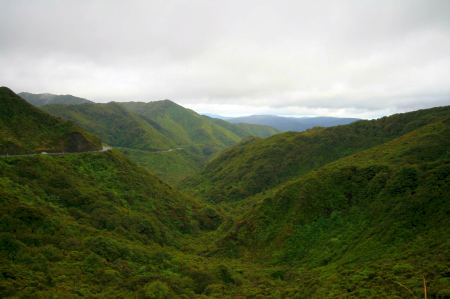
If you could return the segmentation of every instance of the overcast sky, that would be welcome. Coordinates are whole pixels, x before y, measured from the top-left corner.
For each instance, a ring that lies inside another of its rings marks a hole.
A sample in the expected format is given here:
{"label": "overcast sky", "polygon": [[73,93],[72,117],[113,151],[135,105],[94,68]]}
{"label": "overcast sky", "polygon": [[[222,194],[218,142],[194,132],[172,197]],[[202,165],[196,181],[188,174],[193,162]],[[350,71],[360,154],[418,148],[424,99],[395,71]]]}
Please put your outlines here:
{"label": "overcast sky", "polygon": [[113,100],[125,101],[169,99],[200,112],[227,115],[240,115],[268,113],[286,115],[320,115],[373,117],[422,108],[450,104],[450,0],[331,1],[193,0],[133,1],[51,0],[0,0],[0,84],[19,92],[71,94],[102,102]]}

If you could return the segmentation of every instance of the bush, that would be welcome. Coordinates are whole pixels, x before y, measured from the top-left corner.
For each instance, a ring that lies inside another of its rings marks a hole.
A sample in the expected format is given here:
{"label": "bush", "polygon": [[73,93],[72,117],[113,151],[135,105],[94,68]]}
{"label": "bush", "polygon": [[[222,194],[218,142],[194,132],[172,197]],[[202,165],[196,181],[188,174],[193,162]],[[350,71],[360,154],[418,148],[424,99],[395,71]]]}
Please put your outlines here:
{"label": "bush", "polygon": [[143,289],[144,297],[144,298],[149,299],[164,299],[173,298],[170,289],[165,283],[158,280],[154,281],[146,284]]}

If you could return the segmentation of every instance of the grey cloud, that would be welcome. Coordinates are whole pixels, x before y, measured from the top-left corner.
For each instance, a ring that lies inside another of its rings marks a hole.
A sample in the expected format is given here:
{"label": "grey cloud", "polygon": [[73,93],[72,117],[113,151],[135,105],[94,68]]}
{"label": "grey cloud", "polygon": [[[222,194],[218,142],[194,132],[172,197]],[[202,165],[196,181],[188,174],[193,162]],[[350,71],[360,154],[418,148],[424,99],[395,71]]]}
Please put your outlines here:
{"label": "grey cloud", "polygon": [[100,1],[0,0],[0,83],[18,91],[70,93],[100,101],[115,100],[145,100],[169,98],[204,112],[238,114],[244,110],[286,114],[321,114],[359,116],[373,116],[425,107],[450,104],[450,1],[426,0],[377,1],[373,0],[335,1],[217,1],[207,0],[185,1]]}

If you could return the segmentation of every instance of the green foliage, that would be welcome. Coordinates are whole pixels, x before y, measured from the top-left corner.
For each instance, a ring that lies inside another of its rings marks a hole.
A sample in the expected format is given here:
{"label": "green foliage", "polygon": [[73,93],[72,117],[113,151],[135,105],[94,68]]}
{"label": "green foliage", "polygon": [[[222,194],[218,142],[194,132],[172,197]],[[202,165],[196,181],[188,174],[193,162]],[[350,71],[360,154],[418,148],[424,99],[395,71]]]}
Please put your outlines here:
{"label": "green foliage", "polygon": [[[315,271],[320,284],[317,290],[309,291],[305,297],[333,297],[348,294],[355,297],[392,296],[409,296],[407,290],[419,296],[422,277],[426,276],[430,284],[440,287],[429,291],[434,296],[449,288],[438,283],[447,276],[440,266],[448,267],[448,253],[450,249],[450,221],[447,213],[450,209],[450,118],[438,120],[391,141],[328,164],[278,187],[264,196],[256,205],[237,220],[235,226],[218,244],[218,253],[225,254],[237,250],[240,257],[253,256],[260,260],[279,264],[294,265],[294,272]],[[414,148],[422,148],[425,142],[430,144],[429,153],[425,155]]]}
{"label": "green foliage", "polygon": [[[205,170],[198,176],[185,183],[186,189],[194,192],[211,201],[217,202],[243,199],[274,187],[291,179],[338,159],[386,142],[438,119],[448,117],[450,107],[442,107],[402,114],[370,121],[359,121],[349,125],[326,128],[316,128],[300,133],[283,133],[264,139],[253,138],[245,141],[223,152],[206,166]],[[439,140],[430,140],[415,149],[415,154],[426,155],[434,154],[430,149],[434,143],[439,143]],[[435,150],[441,150],[442,146],[436,145]]]}
{"label": "green foliage", "polygon": [[172,139],[176,141],[178,145],[196,145],[201,147],[206,151],[210,146],[215,152],[214,148],[222,149],[237,142],[243,137],[254,135],[255,136],[269,136],[278,132],[274,129],[266,126],[250,125],[234,125],[224,121],[200,115],[191,110],[187,109],[168,100],[145,103],[133,102],[119,103],[128,110],[140,115],[149,123],[157,127]]}
{"label": "green foliage", "polygon": [[164,283],[160,281],[153,281],[153,282],[146,284],[143,289],[144,294],[144,298],[153,299],[166,299],[173,298],[170,291],[169,287]]}
{"label": "green foliage", "polygon": [[196,154],[192,154],[189,150],[181,149],[177,149],[170,151],[165,151],[159,152],[138,150],[129,148],[120,148],[121,151],[131,160],[137,164],[148,169],[163,180],[171,185],[175,185],[187,178],[196,174],[200,169],[203,162]]}
{"label": "green foliage", "polygon": [[144,121],[138,116],[129,112],[115,102],[105,104],[60,105],[48,105],[41,108],[53,115],[72,121],[88,131],[100,137],[104,142],[113,146],[127,147],[144,150],[156,150],[162,148],[170,148],[175,145],[173,142]]}
{"label": "green foliage", "polygon": [[70,123],[61,120],[51,116],[30,105],[6,87],[0,87],[0,101],[1,105],[0,114],[0,155],[8,155],[42,152],[75,152],[82,151],[97,150],[101,148],[101,144],[99,140]]}
{"label": "green foliage", "polygon": [[[190,187],[221,203],[215,205],[200,201],[176,190],[146,170],[131,162],[119,150],[51,156],[0,157],[0,297],[9,298],[387,298],[421,297],[423,277],[428,285],[430,298],[445,298],[449,296],[450,208],[450,122],[448,106],[327,129],[317,128],[306,132],[281,134],[267,139],[252,138],[226,151],[211,163]],[[118,142],[136,142],[136,149],[121,149],[131,158],[154,168],[157,173],[174,173],[173,183],[183,179],[185,174],[195,172],[205,157],[243,138],[236,128],[196,115],[168,101],[151,104],[124,103],[131,112],[116,104],[66,110],[80,121],[94,128],[111,125],[98,131]],[[169,140],[184,140],[190,143],[183,151],[151,152],[149,137],[156,132]],[[122,121],[131,120],[129,141],[114,120],[115,115],[123,113]],[[15,124],[4,128],[26,128],[32,124],[16,110]],[[25,115],[39,114],[43,123],[54,119],[28,105],[23,105]],[[41,139],[55,129],[36,125],[35,135]],[[131,130],[137,123],[153,127],[141,135]],[[2,132],[0,143],[13,135]]]}
{"label": "green foliage", "polygon": [[244,124],[235,125],[227,122],[202,116],[191,110],[186,109],[170,101],[166,100],[146,103],[133,102],[121,103],[69,105],[48,105],[40,107],[51,114],[71,121],[97,136],[101,137],[103,141],[115,147],[121,147],[130,159],[160,176],[167,182],[176,184],[187,177],[197,173],[207,160],[219,151],[238,142],[244,137],[253,135],[266,137],[275,134],[276,130],[270,127]]}

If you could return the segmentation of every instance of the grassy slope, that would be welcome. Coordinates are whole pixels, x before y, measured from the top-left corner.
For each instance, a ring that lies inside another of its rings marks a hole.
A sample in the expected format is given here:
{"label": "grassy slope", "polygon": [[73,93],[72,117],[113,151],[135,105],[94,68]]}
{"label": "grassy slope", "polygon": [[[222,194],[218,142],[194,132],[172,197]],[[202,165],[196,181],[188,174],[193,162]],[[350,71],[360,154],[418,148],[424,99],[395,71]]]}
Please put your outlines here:
{"label": "grassy slope", "polygon": [[[46,111],[54,115],[73,121],[85,129],[99,136],[107,143],[113,146],[124,148],[129,158],[159,175],[165,180],[172,183],[177,183],[186,177],[194,174],[203,166],[207,159],[224,148],[238,142],[244,137],[254,134],[264,136],[272,135],[277,131],[269,127],[249,125],[234,125],[221,121],[201,116],[170,101],[162,101],[146,103],[120,103],[69,105],[49,105],[41,107]],[[183,147],[183,152],[156,152],[178,147]]]}
{"label": "grassy slope", "polygon": [[211,201],[235,200],[242,199],[273,187],[280,183],[340,158],[385,142],[400,136],[425,124],[436,118],[443,117],[449,114],[450,107],[442,107],[400,114],[371,121],[361,121],[348,125],[329,128],[318,128],[299,133],[283,133],[264,139],[254,138],[241,143],[221,153],[217,158],[210,162],[201,174],[187,182],[186,187]]}
{"label": "grassy slope", "polygon": [[333,162],[253,199],[258,204],[239,219],[227,236],[219,242],[219,252],[228,255],[240,255],[268,261],[290,265],[290,269],[279,274],[283,279],[298,273],[301,292],[306,298],[383,297],[393,296],[406,297],[411,295],[407,288],[420,298],[423,276],[428,280],[429,296],[450,296],[449,266],[450,238],[450,152],[450,116],[420,128],[387,143]]}
{"label": "grassy slope", "polygon": [[101,104],[63,105],[50,105],[41,107],[46,111],[51,114],[73,121],[85,129],[101,137],[108,144],[115,146],[127,147],[144,150],[153,150],[170,148],[174,143],[140,118],[124,109],[119,105],[115,103],[109,103],[107,104]]}
{"label": "grassy slope", "polygon": [[249,136],[253,134],[264,137],[269,136],[277,132],[276,130],[265,126],[238,126],[230,124],[224,121],[215,119],[200,115],[193,111],[176,104],[168,100],[145,103],[132,102],[124,103],[119,103],[125,108],[140,115],[150,123],[159,126],[161,131],[163,131],[180,145],[197,145],[206,155],[236,143],[244,137]]}
{"label": "grassy slope", "polygon": [[186,178],[195,175],[200,169],[200,165],[202,165],[202,161],[196,161],[195,158],[183,149],[179,150],[158,152],[143,151],[129,148],[119,148],[129,159],[142,166],[150,170],[164,181],[172,185],[175,185],[182,181]]}
{"label": "grassy slope", "polygon": [[46,151],[47,152],[80,151],[96,150],[101,148],[100,140],[88,134],[72,124],[49,115],[30,105],[24,100],[5,87],[1,87],[0,90],[0,154],[20,154]]}

